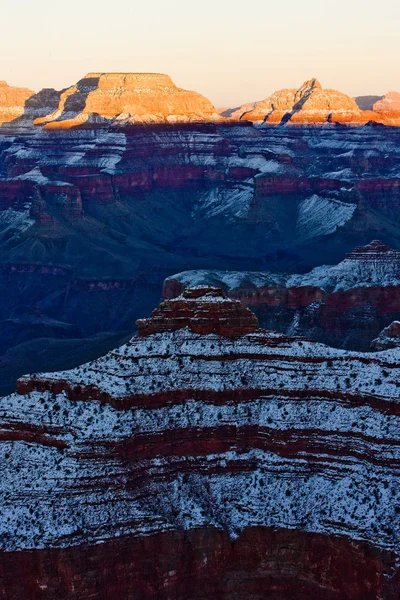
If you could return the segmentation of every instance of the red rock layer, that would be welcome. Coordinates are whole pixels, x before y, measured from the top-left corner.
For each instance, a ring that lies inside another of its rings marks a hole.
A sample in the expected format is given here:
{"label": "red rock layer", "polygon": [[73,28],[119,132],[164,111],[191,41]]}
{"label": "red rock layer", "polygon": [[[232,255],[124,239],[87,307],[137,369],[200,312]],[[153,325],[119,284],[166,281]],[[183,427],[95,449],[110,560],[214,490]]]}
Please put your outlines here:
{"label": "red rock layer", "polygon": [[391,552],[379,551],[366,544],[339,537],[333,538],[304,532],[257,527],[245,530],[235,541],[230,540],[224,532],[209,528],[185,532],[173,531],[142,538],[124,538],[108,541],[96,546],[16,552],[0,556],[0,597],[5,600],[108,600],[113,597],[122,600],[208,600],[212,599],[271,600],[397,600],[400,580],[386,575],[395,568],[395,557]]}
{"label": "red rock layer", "polygon": [[144,319],[137,322],[139,336],[143,337],[164,331],[173,331],[187,327],[195,333],[206,335],[213,333],[232,338],[239,337],[256,331],[258,327],[258,321],[254,313],[245,308],[237,301],[228,299],[220,289],[201,287],[184,290],[182,297],[166,301],[153,311],[152,319]]}
{"label": "red rock layer", "polygon": [[[228,296],[239,301],[245,306],[255,310],[264,327],[286,333],[297,318],[296,333],[334,345],[341,345],[352,336],[357,349],[368,350],[373,339],[398,316],[400,304],[400,252],[376,240],[365,246],[359,246],[345,256],[345,260],[335,267],[327,267],[314,276],[294,276],[287,280],[282,274],[270,274],[268,283],[268,273],[232,273],[237,280],[237,285],[229,288],[224,280],[226,273],[215,271],[188,272],[166,279],[163,286],[163,297],[171,299],[181,294],[192,285],[216,283],[226,289]],[[264,276],[257,284],[257,275]]]}
{"label": "red rock layer", "polygon": [[[183,298],[160,305],[154,334],[134,337],[129,343],[99,359],[70,371],[26,376],[20,380],[18,393],[0,400],[0,471],[5,491],[0,497],[4,517],[0,539],[0,592],[6,600],[105,600],[111,597],[176,600],[216,598],[300,600],[317,598],[363,600],[377,598],[394,600],[398,581],[396,566],[396,508],[398,504],[399,441],[397,435],[399,374],[397,349],[382,355],[347,353],[302,340],[258,330],[249,334],[249,311],[214,288],[200,287],[185,291]],[[207,314],[211,330],[231,316],[235,335],[208,335]],[[207,335],[191,332],[199,317]],[[173,331],[163,329],[172,323]]]}

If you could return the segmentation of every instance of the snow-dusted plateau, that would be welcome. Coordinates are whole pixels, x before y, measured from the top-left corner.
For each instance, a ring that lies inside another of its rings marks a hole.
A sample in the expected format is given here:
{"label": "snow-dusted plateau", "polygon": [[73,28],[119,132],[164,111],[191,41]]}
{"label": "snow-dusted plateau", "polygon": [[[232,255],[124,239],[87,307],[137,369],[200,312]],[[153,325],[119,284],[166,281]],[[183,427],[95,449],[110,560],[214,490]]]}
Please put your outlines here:
{"label": "snow-dusted plateau", "polygon": [[[394,598],[398,585],[397,559],[399,547],[400,505],[399,486],[400,346],[386,351],[366,354],[345,351],[259,329],[256,317],[237,300],[228,299],[216,287],[189,288],[182,296],[163,302],[150,319],[138,322],[139,336],[99,359],[69,371],[36,374],[19,379],[17,392],[0,400],[1,539],[4,598],[96,597],[97,584],[123,598],[131,597],[126,590],[136,589],[138,598],[187,598],[232,597],[229,590],[239,581],[238,596],[260,598],[266,577],[279,599],[292,597],[296,565],[306,563],[297,597],[317,597],[328,586],[330,598]],[[108,568],[108,552],[112,563],[129,550],[132,557],[122,559],[117,572]],[[240,561],[250,562],[245,580],[240,574]],[[342,561],[348,562],[345,579],[339,575]],[[28,569],[25,577],[17,578],[17,569]],[[320,575],[325,568],[326,583],[322,585]],[[30,564],[38,566],[34,576]]]}

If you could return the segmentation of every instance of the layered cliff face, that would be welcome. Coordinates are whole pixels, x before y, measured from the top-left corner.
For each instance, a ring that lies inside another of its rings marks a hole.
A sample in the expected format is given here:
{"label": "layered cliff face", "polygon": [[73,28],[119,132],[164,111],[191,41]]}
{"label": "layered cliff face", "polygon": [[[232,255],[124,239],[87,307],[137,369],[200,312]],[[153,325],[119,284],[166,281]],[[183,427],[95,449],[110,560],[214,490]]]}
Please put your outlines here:
{"label": "layered cliff face", "polygon": [[359,125],[364,125],[368,123],[376,123],[397,127],[400,123],[400,95],[396,92],[390,92],[383,97],[375,96],[369,96],[354,98],[336,90],[324,89],[316,78],[304,82],[300,89],[284,89],[275,92],[265,100],[251,104],[246,104],[230,111],[226,109],[221,114],[229,118],[268,124],[285,124],[320,125],[330,123],[334,124]]}
{"label": "layered cliff face", "polygon": [[[124,598],[208,598],[213,597],[260,598],[309,598],[395,599],[398,588],[396,557],[399,547],[398,423],[399,349],[366,355],[336,350],[321,345],[260,330],[248,333],[248,313],[238,301],[226,299],[217,289],[201,288],[188,291],[179,301],[162,304],[155,315],[153,327],[102,358],[71,371],[27,376],[19,380],[18,393],[0,400],[1,539],[1,594],[9,600],[30,598],[34,600],[104,598],[112,593]],[[233,337],[193,332],[198,317],[193,302],[200,309],[204,325],[207,305],[212,328],[215,313],[235,321],[242,314],[243,332],[238,324]],[[187,307],[183,330],[175,327]]]}
{"label": "layered cliff face", "polygon": [[10,86],[4,81],[0,81],[0,127],[5,123],[12,121],[23,115],[25,105],[27,100],[32,97],[36,93],[28,89]]}
{"label": "layered cliff face", "polygon": [[[395,350],[365,356],[259,330],[248,333],[248,313],[238,301],[228,300],[216,289],[189,290],[179,301],[160,305],[153,327],[103,358],[72,371],[23,377],[19,382],[18,393],[0,400],[1,503],[1,592],[7,599],[102,598],[113,592],[122,600],[136,593],[141,598],[204,598],[217,597],[258,598],[327,598],[395,598],[398,581],[395,568],[398,545],[398,427],[399,351]],[[238,314],[243,316],[243,332],[238,325],[234,337],[196,333],[198,316],[192,302],[201,307],[203,325],[208,305],[212,329],[216,312],[235,322]],[[175,329],[186,306],[186,328]]]}
{"label": "layered cliff face", "polygon": [[[320,265],[337,263],[356,246],[378,239],[394,248],[400,248],[400,214],[399,131],[394,128],[319,128],[317,136],[315,128],[260,128],[244,122],[239,124],[191,124],[56,131],[1,130],[0,147],[0,322],[0,393],[10,393],[21,373],[51,369],[69,368],[98,356],[114,346],[123,343],[135,327],[135,320],[148,314],[158,300],[163,280],[172,274],[193,269],[302,273]],[[389,323],[376,324],[368,343]]]}
{"label": "layered cliff face", "polygon": [[157,332],[173,331],[187,327],[190,331],[205,335],[213,333],[231,338],[240,337],[246,334],[255,332],[258,327],[258,320],[253,313],[238,302],[225,297],[221,289],[204,286],[193,289],[186,289],[180,297],[165,301],[153,313],[152,318],[137,321],[139,336],[147,336]]}
{"label": "layered cliff face", "polygon": [[[282,273],[252,272],[190,271],[167,278],[163,287],[163,297],[173,298],[194,285],[219,285],[233,298],[240,300],[244,306],[249,306],[256,312],[263,326],[285,333],[307,336],[315,340],[341,347],[368,350],[372,341],[376,338],[383,328],[389,325],[399,313],[400,303],[400,252],[392,250],[381,242],[375,241],[364,247],[358,247],[336,266],[321,266],[306,274],[293,275]],[[382,349],[378,341],[377,348]],[[388,333],[382,335],[391,337]]]}
{"label": "layered cliff face", "polygon": [[93,126],[116,122],[116,124],[155,123],[175,123],[195,121],[214,121],[219,118],[215,108],[208,100],[199,94],[178,88],[167,75],[148,73],[89,73],[87,76],[61,94],[58,108],[51,114],[35,120],[35,125],[43,125],[45,129],[68,129],[79,126]]}
{"label": "layered cliff face", "polygon": [[309,125],[334,124],[361,125],[376,123],[392,126],[400,126],[400,93],[390,91],[384,96],[366,96],[354,98],[336,90],[324,89],[316,78],[306,81],[299,89],[285,89],[277,91],[262,101],[248,103],[232,109],[228,108],[216,109],[209,100],[197,93],[178,88],[168,75],[153,73],[89,73],[74,85],[59,92],[52,89],[45,89],[36,94],[31,90],[8,86],[6,82],[0,82],[0,124],[9,128],[31,128],[35,125],[54,130],[81,128],[89,129],[125,126],[137,124],[202,122],[207,123],[228,119],[232,121],[245,121],[268,124],[294,124]]}

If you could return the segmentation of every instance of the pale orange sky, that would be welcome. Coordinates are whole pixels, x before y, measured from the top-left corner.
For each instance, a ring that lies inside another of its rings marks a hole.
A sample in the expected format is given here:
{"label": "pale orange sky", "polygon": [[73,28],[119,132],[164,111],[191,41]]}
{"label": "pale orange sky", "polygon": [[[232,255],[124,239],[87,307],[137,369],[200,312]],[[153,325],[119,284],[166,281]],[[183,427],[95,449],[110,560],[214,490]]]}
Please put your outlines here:
{"label": "pale orange sky", "polygon": [[29,87],[36,91],[44,87],[64,88],[74,83],[89,71],[139,71],[168,73],[179,86],[201,92],[217,106],[232,106],[264,98],[275,90],[285,87],[298,87],[306,79],[317,76],[324,87],[336,88],[351,95],[382,94],[390,90],[400,91],[400,3],[394,0],[334,0],[288,0],[284,2],[207,0],[157,0],[136,2],[132,0],[1,0],[2,32],[0,39],[0,78],[13,85]]}

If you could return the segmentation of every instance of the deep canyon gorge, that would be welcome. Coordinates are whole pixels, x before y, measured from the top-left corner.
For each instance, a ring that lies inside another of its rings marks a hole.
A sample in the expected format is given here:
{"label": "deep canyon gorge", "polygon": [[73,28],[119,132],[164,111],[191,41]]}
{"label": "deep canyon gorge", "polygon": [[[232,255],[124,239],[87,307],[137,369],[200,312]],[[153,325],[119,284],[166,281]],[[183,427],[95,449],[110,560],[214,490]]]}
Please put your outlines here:
{"label": "deep canyon gorge", "polygon": [[91,73],[67,89],[36,92],[0,83],[0,256],[0,598],[7,600],[210,599],[398,600],[400,587],[400,470],[400,96],[396,92],[357,99],[324,87],[315,79],[236,109],[217,109],[202,95],[178,88],[166,74]]}

